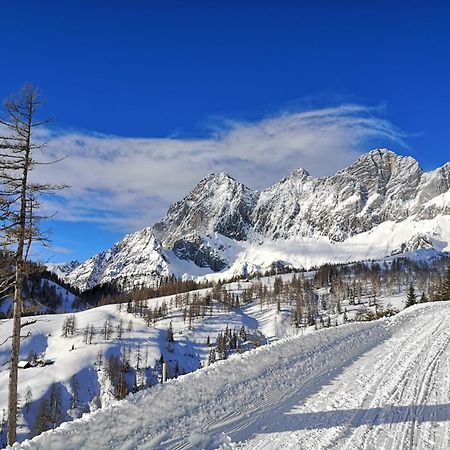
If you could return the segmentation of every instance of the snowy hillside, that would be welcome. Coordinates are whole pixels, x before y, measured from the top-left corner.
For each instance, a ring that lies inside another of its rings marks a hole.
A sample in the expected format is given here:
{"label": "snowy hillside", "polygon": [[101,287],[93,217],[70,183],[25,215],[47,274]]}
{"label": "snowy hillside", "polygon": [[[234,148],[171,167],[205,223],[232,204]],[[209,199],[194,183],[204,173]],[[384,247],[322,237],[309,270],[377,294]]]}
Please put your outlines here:
{"label": "snowy hillside", "polygon": [[[414,302],[443,299],[450,295],[450,272],[446,269],[450,259],[437,259],[428,265],[404,259],[389,258],[383,261],[334,267],[328,265],[311,272],[285,274],[239,281],[163,297],[147,298],[144,291],[128,292],[110,300],[123,302],[66,314],[40,315],[22,318],[21,367],[19,377],[19,403],[18,438],[19,442],[99,408],[114,404],[131,392],[155,388],[162,380],[164,363],[168,378],[175,378],[209,365],[220,364],[220,360],[290,336],[315,334],[325,327],[330,330],[351,322],[359,322],[392,315],[406,306],[406,292],[412,285],[416,293]],[[6,409],[8,369],[12,320],[0,320],[0,445],[5,438],[4,413]]]}
{"label": "snowy hillside", "polygon": [[219,278],[266,270],[274,263],[302,268],[306,268],[327,262],[343,262],[384,257],[393,254],[428,249],[438,252],[450,252],[450,163],[430,172],[424,172],[413,158],[399,156],[389,150],[373,150],[360,157],[354,164],[330,177],[314,178],[301,168],[274,185],[260,192],[253,191],[224,173],[210,175],[201,181],[187,197],[171,206],[165,218],[154,226],[127,236],[108,251],[99,254],[64,274],[64,280],[81,289],[87,289],[97,284],[114,280],[126,288],[142,285],[152,285],[159,277],[173,274],[179,277],[209,276]]}
{"label": "snowy hillside", "polygon": [[[127,390],[153,386],[161,380],[161,356],[168,365],[168,376],[172,377],[191,372],[208,363],[208,357],[218,334],[229,330],[234,333],[245,331],[249,340],[262,344],[294,332],[289,313],[276,313],[274,304],[263,307],[256,301],[241,308],[230,308],[215,300],[202,312],[193,311],[199,304],[196,299],[205,298],[211,290],[201,290],[193,293],[145,300],[146,317],[142,317],[127,304],[109,305],[71,314],[41,315],[22,319],[24,339],[21,346],[21,360],[25,362],[37,360],[48,361],[50,365],[21,368],[19,379],[19,388],[21,416],[19,420],[18,435],[19,442],[39,432],[37,428],[39,413],[44,400],[50,398],[53,389],[58,389],[59,401],[57,422],[71,420],[85,413],[115,402],[114,388],[108,374],[111,358],[126,359],[129,366],[126,374]],[[4,425],[7,398],[8,368],[12,320],[0,320],[0,395],[0,445],[5,431]],[[243,288],[251,283],[228,285],[230,291],[240,295]],[[240,352],[252,348],[255,344],[240,338]],[[173,343],[168,343],[167,336],[170,326],[174,334]],[[68,320],[72,325],[73,330],[67,330]],[[273,279],[268,278],[267,283],[273,283]],[[190,300],[192,302],[185,315]]]}
{"label": "snowy hillside", "polygon": [[[26,287],[24,290],[25,297],[23,305],[23,310],[26,315],[50,314],[55,313],[66,313],[81,309],[82,306],[77,296],[70,292],[59,284],[54,281],[44,278],[38,277],[32,281],[28,281],[24,283]],[[13,306],[12,296],[7,296],[0,299],[0,318],[11,317]]]}
{"label": "snowy hillside", "polygon": [[124,401],[93,413],[22,444],[21,448],[53,450],[69,448],[98,449],[158,448],[162,449],[201,448],[242,449],[247,448],[294,449],[303,448],[326,449],[333,448],[372,449],[377,448],[446,449],[450,448],[450,302],[414,306],[392,318],[322,330],[313,334],[295,336],[215,364],[207,368],[134,395]]}

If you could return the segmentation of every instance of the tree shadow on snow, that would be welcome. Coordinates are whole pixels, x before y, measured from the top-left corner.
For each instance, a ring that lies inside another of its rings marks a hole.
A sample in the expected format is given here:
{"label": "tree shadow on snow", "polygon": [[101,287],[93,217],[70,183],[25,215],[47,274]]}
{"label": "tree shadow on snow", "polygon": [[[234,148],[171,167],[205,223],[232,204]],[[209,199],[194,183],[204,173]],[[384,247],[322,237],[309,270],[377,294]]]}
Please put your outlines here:
{"label": "tree shadow on snow", "polygon": [[326,429],[336,427],[341,427],[354,428],[365,425],[375,426],[409,422],[414,422],[418,424],[424,422],[444,422],[449,420],[450,416],[450,403],[445,404],[427,405],[387,405],[383,407],[364,409],[333,410],[314,412],[301,412],[297,413],[293,411],[283,414],[277,422],[261,432],[265,433],[314,429]]}

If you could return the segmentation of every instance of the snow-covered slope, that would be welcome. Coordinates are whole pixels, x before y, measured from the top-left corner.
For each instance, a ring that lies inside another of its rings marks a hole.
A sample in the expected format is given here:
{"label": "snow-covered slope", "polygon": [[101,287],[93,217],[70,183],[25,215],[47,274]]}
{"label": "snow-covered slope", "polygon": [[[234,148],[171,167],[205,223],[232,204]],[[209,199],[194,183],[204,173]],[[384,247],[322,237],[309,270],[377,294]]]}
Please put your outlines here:
{"label": "snow-covered slope", "polygon": [[[42,278],[36,283],[28,283],[25,291],[25,295],[23,299],[23,310],[26,315],[36,315],[56,313],[67,313],[79,310],[81,306],[78,297],[57,283],[48,279]],[[13,300],[9,295],[0,299],[0,317],[12,317],[13,307]]]}
{"label": "snow-covered slope", "polygon": [[[227,324],[230,328],[252,325],[257,322],[240,313],[214,311],[214,316],[203,321],[195,321],[191,326],[184,322],[180,311],[148,328],[143,318],[137,318],[126,312],[126,303],[119,312],[115,304],[99,307],[69,315],[65,314],[41,315],[35,318],[27,318],[22,321],[32,323],[23,328],[23,334],[30,334],[23,341],[21,347],[21,360],[28,360],[31,351],[39,357],[52,361],[52,365],[41,367],[32,367],[20,370],[19,377],[20,413],[18,435],[18,440],[22,441],[33,432],[41,400],[50,396],[51,385],[56,385],[59,390],[61,400],[59,421],[66,421],[79,416],[83,413],[114,402],[109,379],[99,365],[99,354],[102,355],[104,369],[107,364],[106,358],[115,355],[119,357],[123,354],[127,355],[133,367],[127,375],[127,383],[131,389],[136,373],[136,352],[140,349],[141,367],[155,367],[162,354],[170,366],[170,376],[173,376],[175,360],[179,365],[179,373],[195,371],[207,358],[209,350],[206,341],[209,335],[213,343],[218,331],[225,329]],[[4,343],[0,348],[0,449],[4,443],[4,427],[1,426],[3,409],[7,410],[8,386],[8,366],[10,347],[7,337],[11,334],[12,320],[0,320],[0,342]],[[62,337],[63,324],[69,317],[75,317],[77,332],[72,336]],[[143,369],[145,376],[144,383],[149,386],[158,382],[155,370]],[[77,407],[72,412],[70,404],[74,394],[71,381],[75,375],[78,380]],[[175,341],[169,350],[166,336],[170,321],[175,333]],[[93,327],[94,336],[91,344],[86,342],[84,334],[85,327]],[[101,334],[106,321],[110,322],[112,338],[107,339]],[[170,298],[149,300],[149,307],[156,307],[164,301],[169,302]],[[26,406],[26,396],[28,388],[32,394],[32,400]],[[117,329],[119,325],[123,328],[121,340],[117,336]]]}
{"label": "snow-covered slope", "polygon": [[46,263],[45,265],[49,271],[50,271],[57,275],[61,279],[65,278],[67,274],[68,274],[74,270],[79,266],[82,264],[77,260],[72,260],[74,261],[59,263]]}
{"label": "snow-covered slope", "polygon": [[77,267],[64,277],[66,281],[82,289],[88,289],[95,285],[114,280],[128,288],[151,284],[159,276],[169,274],[168,262],[160,243],[155,237],[151,228],[146,228],[133,234],[127,236],[109,250],[96,255]]}
{"label": "snow-covered slope", "polygon": [[221,277],[269,268],[276,261],[302,268],[321,263],[384,257],[391,254],[422,249],[433,249],[437,252],[449,251],[450,235],[450,163],[430,172],[424,172],[413,158],[400,156],[388,150],[383,149],[372,151],[360,157],[354,164],[330,177],[314,178],[300,168],[274,186],[256,193],[223,173],[206,177],[187,197],[171,206],[165,218],[154,226],[127,237],[108,251],[95,256],[68,274],[65,279],[83,289],[105,281],[127,279],[129,286],[152,283],[158,275],[197,276],[218,273]]}
{"label": "snow-covered slope", "polygon": [[186,448],[204,449],[268,448],[272,449],[327,448],[372,449],[377,448],[446,449],[450,448],[450,302],[413,306],[393,318],[326,329],[306,336],[295,336],[215,364],[207,368],[136,394],[120,403],[85,416],[22,444],[21,448],[58,450],[67,448],[100,449],[165,449]]}

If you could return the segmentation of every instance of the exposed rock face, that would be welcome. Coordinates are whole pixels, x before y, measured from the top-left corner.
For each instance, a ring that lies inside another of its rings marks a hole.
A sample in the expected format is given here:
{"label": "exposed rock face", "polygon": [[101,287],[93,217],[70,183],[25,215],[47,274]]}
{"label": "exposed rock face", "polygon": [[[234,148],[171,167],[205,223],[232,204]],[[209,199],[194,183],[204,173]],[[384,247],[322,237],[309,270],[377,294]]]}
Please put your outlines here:
{"label": "exposed rock face", "polygon": [[245,240],[251,227],[251,214],[256,204],[257,194],[225,173],[210,174],[200,182],[189,195],[179,202],[174,203],[169,209],[166,217],[154,226],[154,231],[165,247],[172,249],[177,257],[184,260],[190,260],[200,267],[208,267],[214,271],[218,271],[227,267],[228,263],[219,253],[217,249],[211,246],[202,236],[217,232],[224,236],[240,241]]}
{"label": "exposed rock face", "polygon": [[414,158],[399,156],[389,150],[374,150],[360,157],[354,164],[330,177],[318,178],[311,177],[304,169],[297,169],[292,174],[260,193],[254,192],[225,174],[211,175],[203,180],[185,199],[172,205],[163,221],[155,225],[154,230],[165,246],[169,247],[176,241],[189,235],[195,236],[194,241],[198,243],[200,234],[216,232],[236,240],[247,240],[259,235],[270,239],[288,239],[295,236],[326,236],[335,241],[342,241],[350,236],[366,231],[385,221],[401,221],[413,214],[421,213],[423,217],[432,217],[438,213],[448,211],[436,205],[427,205],[428,201],[450,189],[450,164],[425,174]]}
{"label": "exposed rock face", "polygon": [[202,180],[189,195],[179,202],[174,203],[169,209],[166,217],[154,226],[154,230],[165,246],[171,247],[178,239],[188,236],[216,232],[235,240],[243,240],[247,238],[248,231],[251,227],[251,214],[256,204],[257,194],[225,173],[210,175]]}
{"label": "exposed rock face", "polygon": [[[363,155],[349,167],[330,177],[313,178],[304,169],[298,169],[276,184],[260,192],[253,191],[224,173],[210,175],[202,180],[187,197],[171,206],[165,218],[154,226],[128,236],[110,250],[95,256],[74,270],[67,276],[68,280],[83,288],[114,279],[129,285],[146,283],[158,276],[171,273],[170,258],[192,262],[198,267],[219,271],[233,264],[233,255],[228,255],[221,240],[213,237],[224,236],[237,244],[287,240],[298,238],[327,239],[337,243],[371,230],[383,223],[428,220],[444,215],[450,215],[450,163],[431,172],[424,172],[413,158],[400,156],[382,148]],[[408,238],[393,252],[401,252],[433,247],[440,238],[438,229],[432,237],[422,234]],[[441,241],[440,247],[445,248]]]}
{"label": "exposed rock face", "polygon": [[415,211],[420,219],[431,219],[435,217],[439,214],[450,215],[450,163],[446,163],[445,165],[435,170],[423,174],[420,185],[417,197],[417,205]]}
{"label": "exposed rock face", "polygon": [[422,249],[429,249],[433,248],[433,244],[431,240],[428,236],[420,234],[416,234],[413,238],[403,243],[400,248],[392,252],[393,255],[402,253],[407,252],[413,252]]}
{"label": "exposed rock face", "polygon": [[204,268],[209,268],[214,271],[219,271],[227,267],[228,263],[219,253],[217,248],[212,247],[199,236],[191,236],[193,237],[184,238],[179,240],[174,243],[173,248],[174,254],[179,258],[184,260],[193,261],[198,266]]}
{"label": "exposed rock face", "polygon": [[387,220],[402,221],[411,214],[412,204],[417,195],[423,171],[413,158],[398,156],[394,153],[386,150],[375,150],[359,158],[355,163],[333,176],[322,178],[311,178],[305,171],[297,170],[280,182],[262,192],[253,215],[256,231],[274,239],[286,239],[293,236],[326,236],[333,240],[341,241],[355,234],[370,230],[374,226]]}

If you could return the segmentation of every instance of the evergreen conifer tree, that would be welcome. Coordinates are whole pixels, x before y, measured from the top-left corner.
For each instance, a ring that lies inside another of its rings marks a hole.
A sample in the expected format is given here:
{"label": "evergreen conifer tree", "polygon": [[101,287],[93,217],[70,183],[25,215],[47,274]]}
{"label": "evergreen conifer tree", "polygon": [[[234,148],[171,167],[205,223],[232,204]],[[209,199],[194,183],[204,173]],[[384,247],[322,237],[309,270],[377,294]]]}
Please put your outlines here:
{"label": "evergreen conifer tree", "polygon": [[405,308],[415,305],[416,303],[417,298],[415,292],[413,284],[411,283],[408,290],[407,298],[405,306]]}
{"label": "evergreen conifer tree", "polygon": [[172,322],[170,322],[169,327],[167,333],[167,341],[170,342],[174,342],[174,336]]}
{"label": "evergreen conifer tree", "polygon": [[41,399],[39,404],[38,411],[34,425],[33,434],[36,436],[43,432],[48,430],[49,424],[49,417],[50,413],[49,408],[48,401],[45,397]]}

